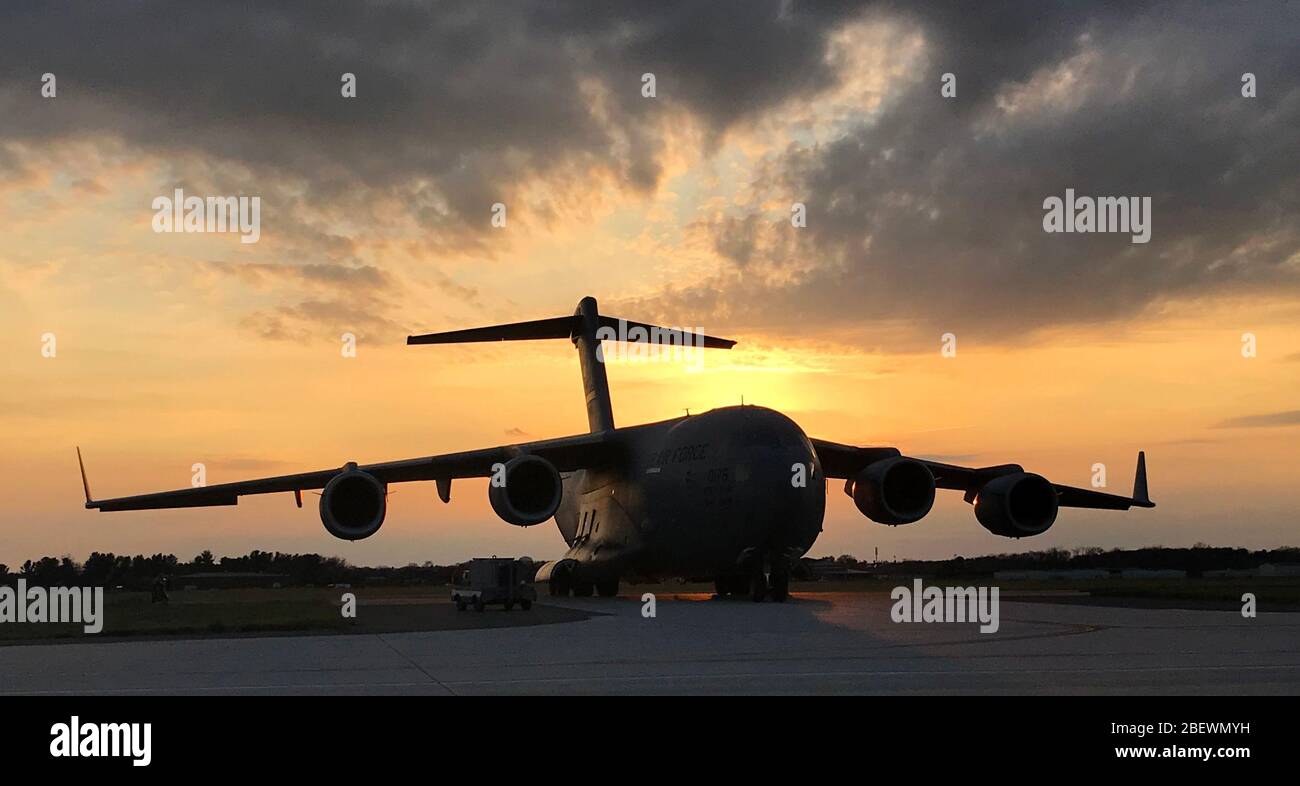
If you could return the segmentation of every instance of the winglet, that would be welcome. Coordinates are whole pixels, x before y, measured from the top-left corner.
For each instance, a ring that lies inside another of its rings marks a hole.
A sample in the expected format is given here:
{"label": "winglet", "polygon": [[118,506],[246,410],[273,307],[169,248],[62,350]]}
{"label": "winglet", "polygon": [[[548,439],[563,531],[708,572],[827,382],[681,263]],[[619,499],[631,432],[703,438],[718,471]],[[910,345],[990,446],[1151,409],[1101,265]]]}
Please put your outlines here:
{"label": "winglet", "polygon": [[1144,451],[1139,451],[1133,491],[1132,496],[1133,504],[1140,507],[1155,507],[1155,504],[1149,499],[1148,492],[1147,475]]}
{"label": "winglet", "polygon": [[94,504],[89,487],[83,460],[78,446],[76,448],[85,498],[85,504],[88,509],[94,507]]}

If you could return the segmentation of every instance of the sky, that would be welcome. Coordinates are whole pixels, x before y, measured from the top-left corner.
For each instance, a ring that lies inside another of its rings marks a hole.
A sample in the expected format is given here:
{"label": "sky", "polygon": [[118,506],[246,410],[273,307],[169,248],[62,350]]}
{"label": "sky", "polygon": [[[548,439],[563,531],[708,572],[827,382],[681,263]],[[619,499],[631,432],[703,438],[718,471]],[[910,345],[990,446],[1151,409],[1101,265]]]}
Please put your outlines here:
{"label": "sky", "polygon": [[[700,329],[740,342],[695,364],[619,361],[608,367],[616,420],[622,426],[745,402],[783,410],[815,437],[971,465],[1017,462],[1058,482],[1089,487],[1102,463],[1108,491],[1128,493],[1137,450],[1146,449],[1154,511],[1064,511],[1047,535],[1016,542],[986,533],[957,494],[943,494],[928,519],[893,529],[866,521],[832,481],[824,532],[811,553],[929,559],[1053,547],[1211,544],[1263,548],[1300,543],[1300,145],[1300,7],[1293,3],[958,4],[753,2],[522,2],[476,3],[4,3],[0,19],[0,564],[61,554],[316,551],[363,564],[445,563],[495,553],[557,558],[565,548],[552,523],[519,529],[494,518],[482,479],[455,482],[450,506],[438,502],[432,483],[394,486],[384,528],[364,542],[338,542],[288,495],[246,498],[235,508],[102,514],[84,510],[74,446],[81,446],[96,497],[189,487],[196,462],[212,483],[583,433],[587,428],[576,355],[567,342],[407,348],[406,334],[569,314],[585,294],[610,315]],[[1066,194],[1150,198],[1151,239],[1134,244],[1130,233],[1046,233],[1043,200]],[[186,195],[258,197],[261,230],[254,244],[233,233],[155,232],[155,199]],[[343,334],[356,336],[355,358],[343,353]]]}

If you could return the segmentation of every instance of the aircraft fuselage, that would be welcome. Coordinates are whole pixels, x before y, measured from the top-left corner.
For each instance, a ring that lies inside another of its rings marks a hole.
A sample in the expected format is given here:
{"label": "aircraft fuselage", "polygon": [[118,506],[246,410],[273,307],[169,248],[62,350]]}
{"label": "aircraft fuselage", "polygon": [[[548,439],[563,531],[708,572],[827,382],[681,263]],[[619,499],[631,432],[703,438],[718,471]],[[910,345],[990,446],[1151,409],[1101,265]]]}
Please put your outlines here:
{"label": "aircraft fuselage", "polygon": [[752,569],[755,561],[798,558],[810,548],[820,532],[825,508],[826,484],[817,455],[802,429],[784,414],[763,407],[741,406],[716,409],[698,415],[618,430],[617,439],[625,460],[613,469],[576,471],[565,476],[563,500],[554,517],[569,549],[564,558],[579,562],[581,571],[594,579],[622,574],[655,575],[716,575]]}

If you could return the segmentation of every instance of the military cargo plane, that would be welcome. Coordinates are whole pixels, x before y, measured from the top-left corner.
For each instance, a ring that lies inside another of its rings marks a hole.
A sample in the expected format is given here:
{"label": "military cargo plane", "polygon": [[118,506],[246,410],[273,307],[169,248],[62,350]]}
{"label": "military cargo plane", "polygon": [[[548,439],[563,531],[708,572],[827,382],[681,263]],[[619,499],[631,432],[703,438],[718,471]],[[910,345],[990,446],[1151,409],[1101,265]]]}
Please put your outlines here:
{"label": "military cargo plane", "polygon": [[93,499],[81,464],[86,508],[111,511],[235,505],[244,494],[292,493],[301,508],[303,491],[320,489],[319,514],[327,532],[353,541],[373,536],[384,522],[389,484],[434,480],[440,500],[449,503],[453,479],[487,477],[490,506],[501,519],[516,526],[533,526],[554,518],[568,548],[561,559],[543,565],[536,576],[555,594],[616,596],[622,575],[713,576],[718,594],[783,601],[788,597],[791,568],[821,533],[828,479],[844,480],[844,491],[867,518],[892,527],[917,522],[931,510],[937,489],[961,490],[982,526],[995,535],[1017,538],[1043,534],[1054,524],[1060,507],[1120,510],[1155,506],[1148,498],[1144,455],[1140,451],[1132,497],[1056,484],[1015,464],[968,468],[904,455],[894,446],[851,446],[809,437],[790,417],[761,406],[731,406],[645,425],[615,427],[602,346],[608,340],[729,350],[735,341],[600,315],[595,298],[585,297],[571,316],[407,337],[410,345],[551,339],[570,339],[578,351],[590,432],[561,438],[373,464],[354,463],[312,472],[102,500]]}

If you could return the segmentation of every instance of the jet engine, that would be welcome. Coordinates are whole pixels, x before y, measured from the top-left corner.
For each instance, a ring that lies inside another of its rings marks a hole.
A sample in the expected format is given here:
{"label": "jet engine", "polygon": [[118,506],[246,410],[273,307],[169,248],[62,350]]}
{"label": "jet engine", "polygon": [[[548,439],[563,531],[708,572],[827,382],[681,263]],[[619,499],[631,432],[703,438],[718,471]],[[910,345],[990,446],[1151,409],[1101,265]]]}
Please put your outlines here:
{"label": "jet engine", "polygon": [[984,528],[997,535],[1016,538],[1041,534],[1052,526],[1058,511],[1058,499],[1055,487],[1041,475],[1018,472],[997,477],[985,484],[979,491],[974,504],[977,519]]}
{"label": "jet engine", "polygon": [[853,499],[858,509],[871,520],[888,525],[907,524],[921,519],[931,510],[935,497],[935,479],[927,466],[921,462],[907,457],[896,456],[873,462],[845,483],[845,493]]}
{"label": "jet engine", "polygon": [[516,526],[530,526],[546,521],[554,515],[561,501],[562,485],[559,473],[550,462],[536,455],[525,454],[514,457],[505,463],[503,469],[493,475],[489,484],[489,501],[496,514],[505,521]]}
{"label": "jet engine", "polygon": [[386,512],[386,486],[372,475],[357,469],[355,464],[350,464],[339,474],[334,476],[325,486],[320,498],[320,515],[326,530],[332,535],[341,539],[352,540],[364,539],[374,534],[382,525]]}

